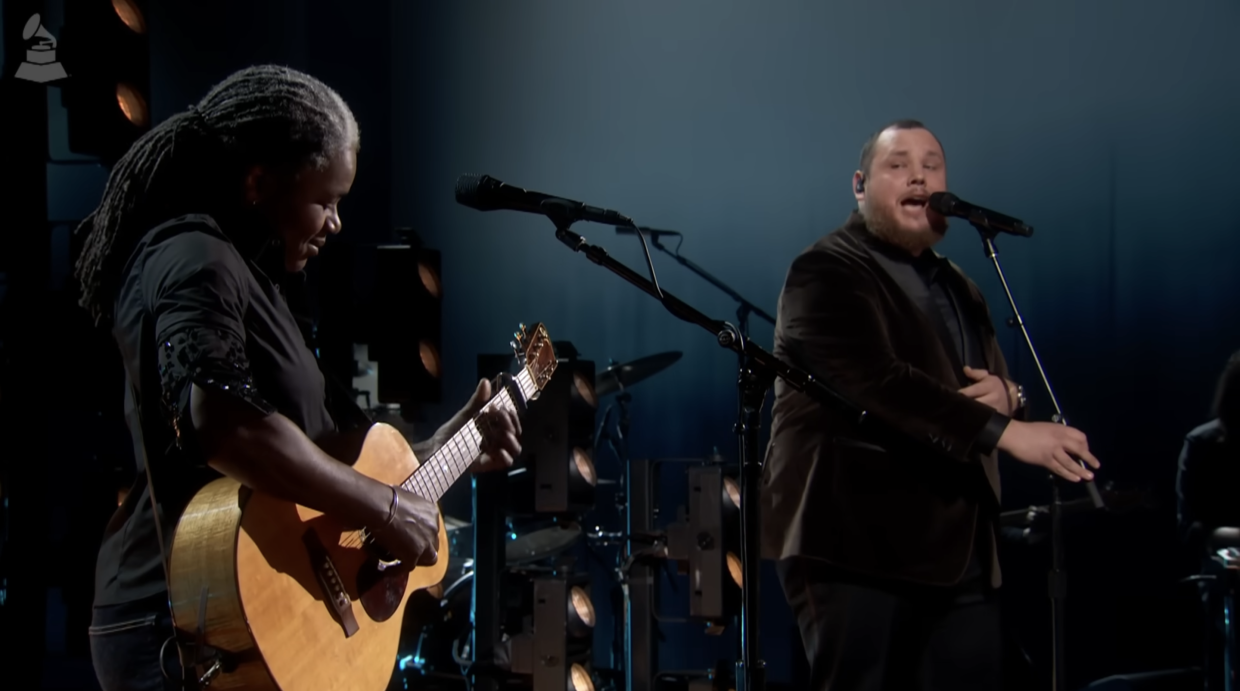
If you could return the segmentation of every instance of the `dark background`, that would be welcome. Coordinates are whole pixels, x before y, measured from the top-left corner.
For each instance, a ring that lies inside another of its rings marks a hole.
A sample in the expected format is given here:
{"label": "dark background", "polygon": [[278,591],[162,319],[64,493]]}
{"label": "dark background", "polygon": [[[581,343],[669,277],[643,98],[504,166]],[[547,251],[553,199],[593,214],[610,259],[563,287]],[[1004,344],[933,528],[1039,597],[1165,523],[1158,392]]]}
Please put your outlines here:
{"label": "dark background", "polygon": [[[948,5],[895,0],[873,3],[640,2],[608,5],[528,0],[518,3],[228,2],[164,2],[149,8],[153,113],[156,122],[186,107],[232,70],[271,61],[309,71],[337,89],[355,110],[363,140],[357,183],[343,210],[346,243],[385,241],[394,226],[410,226],[443,255],[445,404],[425,411],[423,433],[449,417],[473,390],[477,353],[503,352],[516,323],[542,321],[599,366],[669,350],[683,351],[682,361],[634,390],[632,455],[650,458],[707,456],[715,447],[734,460],[735,359],[707,334],[666,314],[653,300],[558,243],[547,220],[516,213],[478,213],[455,204],[451,190],[459,173],[485,173],[519,185],[621,210],[642,224],[684,232],[682,252],[772,314],[786,268],[797,252],[840,223],[853,207],[849,182],[864,138],[889,119],[912,117],[925,121],[945,143],[953,192],[1036,226],[1033,239],[999,238],[1000,257],[1062,406],[1103,462],[1102,480],[1153,493],[1159,507],[1127,516],[1074,520],[1069,530],[1071,680],[1074,687],[1110,674],[1194,665],[1196,651],[1189,596],[1175,581],[1190,567],[1174,552],[1174,464],[1184,433],[1207,418],[1212,386],[1228,354],[1240,346],[1240,221],[1234,209],[1240,178],[1240,67],[1233,51],[1240,6],[1226,0],[1003,3],[959,0]],[[6,406],[5,497],[12,511],[4,553],[6,648],[46,688],[91,688],[85,644],[94,551],[114,498],[109,472],[130,453],[125,431],[95,409],[119,403],[119,383],[100,376],[79,316],[60,293],[69,270],[68,230],[99,200],[107,170],[68,151],[58,86],[48,84],[5,103],[8,143],[24,123],[48,121],[47,167],[8,170],[8,195],[46,195],[49,227],[23,225],[10,209],[0,291],[5,321]],[[1048,642],[1044,548],[1010,554],[1006,563],[1008,616],[1036,663],[1045,664]],[[791,681],[801,660],[799,643],[769,564],[764,566],[763,643],[772,681]],[[974,231],[958,222],[940,247],[981,285],[998,320],[1009,310]],[[669,625],[661,651],[664,668],[705,667],[730,654],[731,633],[718,641]],[[656,253],[661,285],[713,317],[732,318],[736,305],[715,288]],[[15,71],[21,27],[33,6],[59,36],[61,4],[3,1],[4,78]],[[1040,473],[1008,461],[1003,468],[1006,507],[1046,502],[1050,493]],[[1044,417],[1049,414],[1032,362],[1013,329],[1003,343],[1010,363]],[[636,239],[584,224],[577,230],[644,274],[644,262]],[[469,483],[460,483],[445,499],[446,514],[469,518]],[[605,665],[611,636],[603,611],[595,660]],[[753,318],[753,337],[769,348],[772,327]],[[616,479],[620,467],[604,455],[599,474]]]}

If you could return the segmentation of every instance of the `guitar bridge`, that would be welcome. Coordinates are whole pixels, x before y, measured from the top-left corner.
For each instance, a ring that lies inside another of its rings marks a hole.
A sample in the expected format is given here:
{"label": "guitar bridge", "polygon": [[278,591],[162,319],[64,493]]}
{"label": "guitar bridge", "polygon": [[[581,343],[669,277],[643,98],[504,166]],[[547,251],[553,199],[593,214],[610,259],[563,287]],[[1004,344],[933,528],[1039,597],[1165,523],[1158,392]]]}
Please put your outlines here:
{"label": "guitar bridge", "polygon": [[309,554],[312,568],[321,588],[327,605],[342,626],[346,637],[352,637],[360,628],[352,611],[352,601],[345,589],[338,573],[330,557],[314,529],[307,529],[302,540]]}

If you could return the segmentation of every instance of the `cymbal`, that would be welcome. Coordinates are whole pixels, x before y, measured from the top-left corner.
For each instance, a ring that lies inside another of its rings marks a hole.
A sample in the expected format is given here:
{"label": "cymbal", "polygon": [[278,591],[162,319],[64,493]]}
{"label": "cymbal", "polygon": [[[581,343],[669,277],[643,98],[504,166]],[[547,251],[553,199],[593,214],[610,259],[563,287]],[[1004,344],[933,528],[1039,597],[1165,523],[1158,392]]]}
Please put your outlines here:
{"label": "cymbal", "polygon": [[445,514],[443,517],[446,531],[453,531],[472,526],[472,522],[450,516]]}
{"label": "cymbal", "polygon": [[535,562],[550,558],[572,546],[582,535],[582,529],[574,523],[565,525],[554,525],[527,533],[506,542],[505,547],[506,561],[510,564],[519,564]]}
{"label": "cymbal", "polygon": [[629,388],[635,384],[652,376],[669,367],[683,357],[681,351],[669,351],[644,357],[626,363],[614,364],[596,375],[595,392],[597,396],[602,396]]}

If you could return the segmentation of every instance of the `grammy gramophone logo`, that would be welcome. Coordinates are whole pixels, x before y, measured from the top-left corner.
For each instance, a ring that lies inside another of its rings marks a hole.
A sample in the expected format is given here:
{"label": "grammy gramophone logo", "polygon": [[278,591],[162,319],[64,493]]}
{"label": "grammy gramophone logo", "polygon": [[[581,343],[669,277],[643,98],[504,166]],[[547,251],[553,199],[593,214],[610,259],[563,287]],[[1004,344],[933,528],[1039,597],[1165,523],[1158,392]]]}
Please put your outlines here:
{"label": "grammy gramophone logo", "polygon": [[26,59],[19,67],[14,76],[18,79],[39,83],[48,83],[69,77],[66,70],[56,57],[57,40],[41,23],[41,17],[36,12],[26,23],[22,33],[22,40],[27,45]]}

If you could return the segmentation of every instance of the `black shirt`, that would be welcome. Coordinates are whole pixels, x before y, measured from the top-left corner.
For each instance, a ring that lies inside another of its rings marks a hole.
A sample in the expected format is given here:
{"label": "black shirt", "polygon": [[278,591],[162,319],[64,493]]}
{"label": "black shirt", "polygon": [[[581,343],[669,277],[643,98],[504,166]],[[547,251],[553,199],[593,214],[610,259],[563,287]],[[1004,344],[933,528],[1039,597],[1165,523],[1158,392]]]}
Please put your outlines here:
{"label": "black shirt", "polygon": [[[134,441],[137,476],[135,485],[109,525],[97,561],[95,605],[117,604],[160,594],[167,589],[144,466],[148,461],[163,519],[163,536],[169,548],[176,522],[190,498],[205,484],[220,475],[209,469],[194,437],[189,412],[191,383],[229,393],[264,413],[280,412],[317,441],[338,427],[329,411],[324,378],[301,325],[290,308],[287,293],[305,277],[285,274],[281,248],[268,242],[235,243],[209,216],[193,215],[174,219],[150,231],[138,244],[130,258],[117,299],[113,331],[126,369],[125,415]],[[255,235],[256,229],[232,227],[238,237]]]}
{"label": "black shirt", "polygon": [[[964,365],[977,369],[988,369],[984,357],[978,316],[961,306],[968,304],[968,299],[949,260],[929,249],[916,257],[871,235],[867,247],[870,252],[925,315],[934,327],[956,367],[962,388],[972,383],[963,372]],[[987,522],[979,516],[975,529],[974,547],[963,580],[972,581],[983,574],[983,564],[990,563],[990,555],[984,551],[989,545]],[[1010,419],[996,411],[976,442],[975,448],[986,454],[995,448]]]}
{"label": "black shirt", "polygon": [[1216,418],[1192,430],[1185,438],[1178,464],[1176,484],[1178,521],[1182,540],[1191,548],[1194,558],[1203,555],[1214,530],[1220,527],[1240,526],[1240,501],[1235,496],[1240,484],[1240,443],[1229,442],[1221,421]]}

